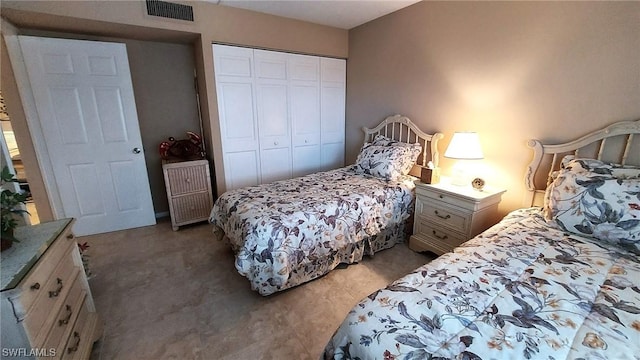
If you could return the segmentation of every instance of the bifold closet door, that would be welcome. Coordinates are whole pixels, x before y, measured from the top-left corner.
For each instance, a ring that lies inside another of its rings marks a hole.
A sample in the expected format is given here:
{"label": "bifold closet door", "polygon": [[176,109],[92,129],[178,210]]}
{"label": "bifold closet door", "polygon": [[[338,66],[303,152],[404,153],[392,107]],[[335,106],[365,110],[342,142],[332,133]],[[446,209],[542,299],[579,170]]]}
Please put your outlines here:
{"label": "bifold closet door", "polygon": [[260,170],[260,159],[257,122],[255,113],[253,67],[253,50],[249,49],[220,45],[213,45],[216,86],[224,166],[225,182],[227,190],[248,186],[256,185],[261,183]]}
{"label": "bifold closet door", "polygon": [[320,89],[319,83],[320,77],[320,59],[316,56],[297,55],[289,54],[289,63],[290,112],[293,131],[292,141],[293,145],[293,176],[301,176],[320,171],[321,165],[321,157],[320,146],[321,142]]}
{"label": "bifold closet door", "polygon": [[321,58],[321,113],[321,131],[322,135],[321,166],[322,170],[328,170],[338,168],[344,166],[345,132],[345,109],[346,87],[346,61],[342,59]]}
{"label": "bifold closet door", "polygon": [[292,174],[291,169],[291,135],[288,111],[287,60],[287,54],[270,51],[254,50],[255,73],[257,108],[257,117],[259,136],[261,164],[261,173],[262,183],[267,183],[279,180],[290,178]]}

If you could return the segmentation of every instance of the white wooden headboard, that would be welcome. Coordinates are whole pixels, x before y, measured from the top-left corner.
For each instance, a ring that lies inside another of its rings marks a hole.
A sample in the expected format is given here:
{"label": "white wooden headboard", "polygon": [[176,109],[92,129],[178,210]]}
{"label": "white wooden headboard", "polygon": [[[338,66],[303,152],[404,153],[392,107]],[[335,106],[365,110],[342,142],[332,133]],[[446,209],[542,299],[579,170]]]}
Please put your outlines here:
{"label": "white wooden headboard", "polygon": [[618,164],[640,166],[640,135],[633,136],[640,133],[640,120],[618,122],[601,129],[585,135],[575,140],[560,144],[545,145],[539,140],[529,140],[527,145],[533,149],[534,154],[533,159],[527,168],[525,176],[525,183],[528,193],[522,206],[542,206],[545,189],[550,183],[552,173],[559,169],[562,158],[571,154],[577,157],[597,159]]}
{"label": "white wooden headboard", "polygon": [[414,143],[419,142],[422,146],[422,153],[418,158],[416,162],[416,166],[426,166],[429,161],[433,162],[434,166],[438,167],[439,161],[438,141],[445,136],[441,133],[437,132],[432,135],[426,133],[420,130],[408,117],[396,114],[385,118],[380,124],[373,128],[362,127],[365,134],[364,142],[371,142],[376,135],[380,134],[394,140],[409,143]]}

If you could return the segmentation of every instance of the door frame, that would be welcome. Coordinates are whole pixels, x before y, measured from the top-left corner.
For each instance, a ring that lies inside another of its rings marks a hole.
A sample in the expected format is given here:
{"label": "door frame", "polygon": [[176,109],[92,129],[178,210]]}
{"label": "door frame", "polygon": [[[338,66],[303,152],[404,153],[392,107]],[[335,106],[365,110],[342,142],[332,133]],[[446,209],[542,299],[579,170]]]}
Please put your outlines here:
{"label": "door frame", "polygon": [[20,35],[7,34],[3,34],[18,90],[20,96],[36,156],[38,165],[54,220],[65,217],[59,190],[54,178],[53,166],[46,145],[44,133],[41,127],[39,118],[22,51],[18,37]]}

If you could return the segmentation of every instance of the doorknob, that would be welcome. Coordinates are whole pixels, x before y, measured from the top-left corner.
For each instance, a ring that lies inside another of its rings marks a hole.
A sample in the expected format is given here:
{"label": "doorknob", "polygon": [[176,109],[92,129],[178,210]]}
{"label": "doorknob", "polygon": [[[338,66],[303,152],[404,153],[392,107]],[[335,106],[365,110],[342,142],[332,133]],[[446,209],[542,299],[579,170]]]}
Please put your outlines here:
{"label": "doorknob", "polygon": [[134,154],[139,154],[141,151],[141,149],[137,147],[134,147],[136,148],[132,148],[134,149],[132,150]]}

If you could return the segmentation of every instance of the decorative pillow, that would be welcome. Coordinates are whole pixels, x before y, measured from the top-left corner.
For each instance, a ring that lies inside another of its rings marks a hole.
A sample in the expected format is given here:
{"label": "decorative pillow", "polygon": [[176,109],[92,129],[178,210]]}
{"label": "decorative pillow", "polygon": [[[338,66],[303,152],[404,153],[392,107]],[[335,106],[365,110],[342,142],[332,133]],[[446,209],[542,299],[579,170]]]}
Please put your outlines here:
{"label": "decorative pillow", "polygon": [[584,236],[588,236],[622,246],[640,255],[640,179],[636,178],[622,179],[615,178],[608,174],[604,175],[591,172],[578,172],[573,169],[565,169],[560,171],[553,184],[549,200],[549,211],[551,217],[563,230]]}
{"label": "decorative pillow", "polygon": [[640,168],[637,167],[606,162],[597,159],[581,158],[577,158],[573,155],[566,155],[561,162],[561,170],[555,171],[551,174],[551,182],[547,188],[545,193],[543,207],[543,215],[546,220],[552,220],[552,213],[549,206],[549,202],[553,192],[555,183],[564,181],[564,179],[558,180],[558,177],[563,177],[568,173],[574,173],[581,174],[587,177],[598,176],[605,178],[616,179],[627,179],[640,178]]}
{"label": "decorative pillow", "polygon": [[356,161],[355,168],[356,173],[367,174],[383,178],[387,180],[391,180],[407,174],[411,169],[421,151],[421,147],[411,146],[412,147],[376,145],[372,143],[364,145]]}
{"label": "decorative pillow", "polygon": [[375,145],[384,146],[389,146],[412,147],[417,147],[422,148],[420,144],[418,143],[408,143],[394,140],[380,134],[377,134],[374,138],[371,144]]}
{"label": "decorative pillow", "polygon": [[635,166],[623,165],[601,161],[601,160],[582,158],[576,158],[572,155],[566,155],[561,162],[561,168],[580,173],[593,173],[618,179],[635,178],[640,178],[640,168]]}

